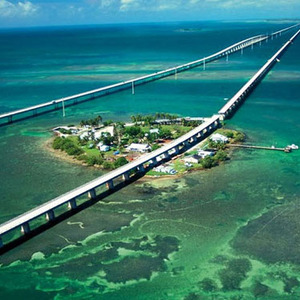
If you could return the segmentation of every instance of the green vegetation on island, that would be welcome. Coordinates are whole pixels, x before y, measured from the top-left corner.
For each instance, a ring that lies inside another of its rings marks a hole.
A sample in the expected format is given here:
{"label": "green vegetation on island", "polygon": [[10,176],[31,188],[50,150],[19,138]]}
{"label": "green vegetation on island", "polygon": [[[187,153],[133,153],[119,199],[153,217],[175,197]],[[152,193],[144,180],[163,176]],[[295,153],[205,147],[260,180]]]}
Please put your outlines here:
{"label": "green vegetation on island", "polygon": [[[117,168],[137,158],[143,153],[153,151],[159,148],[170,141],[178,138],[203,122],[203,118],[181,118],[176,115],[161,113],[157,113],[154,115],[138,115],[130,117],[133,123],[114,122],[110,120],[102,123],[102,117],[98,116],[92,119],[86,120],[82,120],[78,126],[71,125],[58,127],[53,130],[56,135],[52,143],[53,149],[62,151],[89,166],[100,166],[101,168],[109,170]],[[148,171],[147,175],[154,176],[159,176],[169,174],[181,174],[194,169],[207,169],[215,166],[228,159],[227,143],[234,143],[244,141],[244,135],[236,131],[224,129],[218,129],[216,134],[211,136],[212,137],[199,144],[201,148],[197,147],[175,158],[168,163]]]}

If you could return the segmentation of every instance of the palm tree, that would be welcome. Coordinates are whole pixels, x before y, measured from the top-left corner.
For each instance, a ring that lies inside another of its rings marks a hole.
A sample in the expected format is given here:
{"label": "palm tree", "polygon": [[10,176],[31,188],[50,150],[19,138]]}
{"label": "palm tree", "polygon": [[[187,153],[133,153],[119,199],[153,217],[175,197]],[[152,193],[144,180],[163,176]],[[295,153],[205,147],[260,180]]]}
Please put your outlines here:
{"label": "palm tree", "polygon": [[137,119],[135,115],[133,115],[129,118],[131,119],[133,123],[136,123],[137,121]]}
{"label": "palm tree", "polygon": [[96,120],[98,126],[102,121],[102,117],[99,115],[98,115],[95,120]]}

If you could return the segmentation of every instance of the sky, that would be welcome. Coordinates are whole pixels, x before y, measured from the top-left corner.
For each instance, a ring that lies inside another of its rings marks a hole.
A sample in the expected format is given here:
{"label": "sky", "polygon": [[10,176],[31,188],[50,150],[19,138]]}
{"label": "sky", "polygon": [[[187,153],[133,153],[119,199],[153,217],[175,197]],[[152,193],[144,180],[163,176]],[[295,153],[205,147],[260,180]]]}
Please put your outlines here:
{"label": "sky", "polygon": [[300,0],[30,0],[0,0],[0,27],[54,26],[59,25],[104,24],[127,23],[154,22],[220,20],[268,19],[300,19]]}

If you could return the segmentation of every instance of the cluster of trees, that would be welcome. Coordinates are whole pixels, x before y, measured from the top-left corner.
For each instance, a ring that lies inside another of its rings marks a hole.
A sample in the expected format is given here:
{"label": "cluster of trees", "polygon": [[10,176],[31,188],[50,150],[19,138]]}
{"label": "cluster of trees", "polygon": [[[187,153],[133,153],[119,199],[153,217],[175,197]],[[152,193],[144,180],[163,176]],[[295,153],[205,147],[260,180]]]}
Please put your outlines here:
{"label": "cluster of trees", "polygon": [[125,157],[120,157],[113,161],[109,161],[105,159],[104,155],[101,155],[101,154],[97,156],[92,155],[94,156],[83,155],[79,156],[78,159],[84,162],[89,166],[91,166],[98,165],[103,167],[103,169],[110,170],[112,170],[120,167],[128,163],[128,162]]}
{"label": "cluster of trees", "polygon": [[59,149],[66,152],[68,155],[77,156],[78,156],[84,153],[84,152],[78,145],[74,139],[68,138],[66,138],[56,137],[54,140],[52,145],[54,149]]}
{"label": "cluster of trees", "polygon": [[203,168],[211,168],[217,165],[222,161],[224,161],[228,159],[228,156],[226,152],[222,150],[218,150],[215,155],[211,157],[212,156],[207,156],[203,159],[201,160],[201,164]]}
{"label": "cluster of trees", "polygon": [[132,122],[135,123],[143,123],[147,125],[151,125],[152,124],[158,119],[164,119],[173,120],[179,118],[177,117],[179,116],[166,113],[157,113],[153,115],[140,115],[142,114],[132,115],[131,118]]}
{"label": "cluster of trees", "polygon": [[138,123],[142,123],[146,125],[150,125],[155,124],[155,121],[164,119],[170,121],[170,123],[175,123],[171,121],[177,120],[176,123],[181,123],[182,126],[188,126],[195,127],[201,124],[202,122],[203,121],[194,120],[190,120],[186,118],[179,118],[179,116],[174,114],[164,113],[157,113],[154,115],[142,115],[140,114],[136,115],[132,115],[131,118],[132,122],[136,124]]}
{"label": "cluster of trees", "polygon": [[243,142],[245,140],[245,136],[242,132],[234,131],[235,132],[231,131],[227,131],[223,134],[234,141],[233,142],[237,143],[238,142]]}
{"label": "cluster of trees", "polygon": [[82,148],[81,148],[76,139],[67,137],[68,138],[60,137],[56,137],[53,141],[52,145],[54,149],[59,149],[65,152],[69,155],[74,156],[79,160],[83,161],[84,162],[88,165],[90,166],[97,165],[101,166],[105,169],[112,170],[110,169],[115,169],[128,163],[128,162],[125,157],[120,157],[113,161],[110,161],[106,160],[104,154],[100,153],[98,154],[100,155],[87,155]]}
{"label": "cluster of trees", "polygon": [[100,126],[98,125],[102,122],[102,118],[99,114],[97,117],[91,119],[85,120],[81,120],[80,122],[80,126],[82,127],[86,125],[92,126],[96,127],[94,126]]}

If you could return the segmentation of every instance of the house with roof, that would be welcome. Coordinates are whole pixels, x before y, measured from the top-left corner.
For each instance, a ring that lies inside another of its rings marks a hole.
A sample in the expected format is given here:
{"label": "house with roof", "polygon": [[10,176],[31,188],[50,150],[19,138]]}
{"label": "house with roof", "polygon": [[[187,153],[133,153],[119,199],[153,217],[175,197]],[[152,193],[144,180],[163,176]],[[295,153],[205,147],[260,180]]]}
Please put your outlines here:
{"label": "house with roof", "polygon": [[221,134],[217,133],[213,134],[212,134],[210,138],[213,142],[227,143],[230,140],[227,137]]}
{"label": "house with roof", "polygon": [[215,152],[213,151],[204,150],[200,149],[198,152],[198,156],[202,159],[208,156],[214,156]]}
{"label": "house with roof", "polygon": [[177,173],[177,171],[173,168],[169,166],[160,165],[160,166],[154,168],[153,170],[157,172],[171,174],[169,175],[173,175]]}
{"label": "house with roof", "polygon": [[100,151],[105,152],[109,151],[110,150],[110,146],[106,145],[101,145],[99,148]]}
{"label": "house with roof", "polygon": [[186,163],[196,164],[199,163],[200,159],[201,161],[201,157],[198,155],[190,155],[192,156],[188,156],[184,158],[183,157],[183,161]]}
{"label": "house with roof", "polygon": [[150,134],[159,134],[159,128],[153,128],[149,130]]}
{"label": "house with roof", "polygon": [[151,146],[150,148],[149,144],[141,144],[137,143],[133,143],[126,148],[128,151],[137,152],[143,153],[151,151]]}

